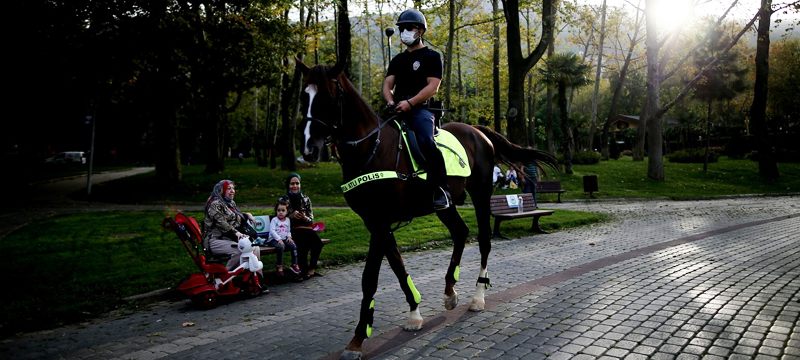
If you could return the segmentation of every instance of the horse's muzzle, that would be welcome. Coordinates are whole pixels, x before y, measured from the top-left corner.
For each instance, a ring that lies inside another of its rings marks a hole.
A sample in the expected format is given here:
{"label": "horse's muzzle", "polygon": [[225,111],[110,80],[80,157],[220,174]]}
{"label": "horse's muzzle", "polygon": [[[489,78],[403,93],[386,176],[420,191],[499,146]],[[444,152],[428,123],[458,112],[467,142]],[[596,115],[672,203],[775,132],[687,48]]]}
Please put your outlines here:
{"label": "horse's muzzle", "polygon": [[303,156],[304,160],[310,162],[316,162],[319,160],[320,152],[318,147],[316,146],[308,146],[306,150],[305,152],[304,150]]}

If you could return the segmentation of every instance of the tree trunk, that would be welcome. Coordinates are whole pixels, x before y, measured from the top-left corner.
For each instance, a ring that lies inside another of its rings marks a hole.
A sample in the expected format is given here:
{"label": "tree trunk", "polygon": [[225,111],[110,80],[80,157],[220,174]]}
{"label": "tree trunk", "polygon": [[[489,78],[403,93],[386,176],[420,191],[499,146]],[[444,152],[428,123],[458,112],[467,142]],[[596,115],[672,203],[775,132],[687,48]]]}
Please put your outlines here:
{"label": "tree trunk", "polygon": [[[605,160],[609,158],[609,140],[610,125],[617,114],[617,110],[620,97],[623,90],[629,67],[632,61],[632,57],[635,47],[638,42],[638,36],[642,18],[637,11],[634,34],[630,39],[630,45],[625,59],[619,73],[619,79],[614,89],[609,111],[604,124],[603,127],[601,139],[602,145],[602,156]],[[640,116],[640,120],[645,117]]]}
{"label": "tree trunk", "polygon": [[[502,134],[502,120],[500,98],[500,76],[499,72],[500,42],[499,25],[497,21],[493,21],[493,55],[492,60],[493,66],[492,70],[493,88],[493,102],[494,118],[493,122],[495,131]],[[499,11],[498,8],[498,4],[497,0],[492,0],[493,14],[496,17]]]}
{"label": "tree trunk", "polygon": [[172,116],[166,116],[155,121],[155,146],[157,153],[155,166],[156,172],[156,177],[160,184],[167,186],[168,188],[178,184],[182,179],[180,160],[180,155],[177,120],[172,111],[167,110],[160,113],[164,115],[172,114]]}
{"label": "tree trunk", "polygon": [[597,67],[595,77],[594,90],[592,98],[592,111],[589,131],[588,146],[588,151],[593,151],[593,145],[595,130],[597,125],[598,109],[597,111],[598,104],[599,88],[602,70],[602,65],[605,35],[606,13],[606,0],[604,0],[602,5],[601,16],[601,23],[599,45]]}
{"label": "tree trunk", "polygon": [[[456,13],[455,8],[455,0],[448,0],[449,14],[449,21],[448,34],[447,47],[445,51],[445,61],[444,65],[445,69],[444,90],[444,97],[443,108],[450,109],[452,86],[453,62],[454,44],[456,35],[455,26]],[[498,0],[494,0],[495,4]]]}
{"label": "tree trunk", "polygon": [[710,142],[710,134],[711,120],[710,118],[711,114],[712,100],[708,100],[707,107],[707,114],[705,134],[706,140],[704,155],[703,173],[707,173],[708,167],[709,158]]}
{"label": "tree trunk", "polygon": [[548,45],[548,40],[552,38],[554,26],[555,11],[554,0],[542,0],[542,14],[546,14],[542,21],[542,37],[534,50],[526,57],[522,57],[519,17],[519,0],[503,0],[503,9],[507,24],[507,41],[509,76],[507,123],[507,133],[510,140],[515,143],[524,145],[526,136],[525,129],[524,86],[525,76],[536,63],[540,60]]}
{"label": "tree trunk", "polygon": [[558,102],[562,135],[562,151],[564,159],[564,172],[567,174],[573,174],[572,165],[572,158],[574,146],[574,139],[571,125],[569,120],[569,116],[567,106],[567,87],[565,81],[559,81],[558,86]]}
{"label": "tree trunk", "polygon": [[[545,106],[545,115],[546,119],[545,124],[545,128],[547,143],[548,152],[555,154],[556,152],[554,132],[554,114],[552,102],[553,98],[553,86],[550,84],[546,85]],[[554,52],[554,33],[551,33],[548,40],[549,44],[547,54],[548,58],[553,56]]]}
{"label": "tree trunk", "polygon": [[[284,73],[282,88],[281,101],[281,106],[282,134],[280,143],[281,155],[281,169],[293,171],[296,170],[295,153],[296,152],[295,135],[294,130],[296,126],[297,101],[296,100],[299,93],[299,88],[301,76],[301,70],[296,65],[292,78],[290,78]],[[302,60],[302,54],[297,57]]]}
{"label": "tree trunk", "polygon": [[[662,181],[665,179],[662,155],[662,131],[659,113],[660,101],[659,95],[661,74],[660,75],[658,58],[660,47],[657,35],[656,24],[655,18],[660,15],[655,13],[655,0],[649,0],[646,2],[647,30],[646,40],[647,74],[647,87],[646,108],[647,116],[639,119],[645,119],[647,129],[648,151],[648,168],[647,173],[648,177],[654,180]],[[643,126],[640,123],[640,130]]]}
{"label": "tree trunk", "polygon": [[348,0],[338,0],[337,43],[337,62],[342,62],[345,75],[352,80],[351,75],[352,54],[351,33],[351,24],[349,20]]}
{"label": "tree trunk", "polygon": [[772,12],[771,7],[772,0],[761,0],[760,16],[757,31],[756,58],[755,56],[756,69],[753,100],[750,110],[751,126],[756,142],[758,153],[759,175],[768,181],[775,181],[779,176],[776,157],[770,142],[766,116],[768,88],[769,62],[769,48],[770,44],[769,33]]}

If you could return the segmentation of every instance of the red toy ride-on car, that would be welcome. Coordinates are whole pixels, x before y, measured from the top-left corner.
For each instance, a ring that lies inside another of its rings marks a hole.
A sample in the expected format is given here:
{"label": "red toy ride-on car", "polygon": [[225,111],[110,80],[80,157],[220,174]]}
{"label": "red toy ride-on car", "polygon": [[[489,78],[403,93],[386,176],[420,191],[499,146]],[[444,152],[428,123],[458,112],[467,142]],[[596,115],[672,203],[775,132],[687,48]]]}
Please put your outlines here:
{"label": "red toy ride-on car", "polygon": [[[199,225],[195,219],[179,212],[174,218],[166,217],[162,223],[164,228],[175,231],[187,251],[199,269],[199,273],[191,274],[178,285],[177,289],[190,298],[195,305],[204,309],[209,309],[216,306],[220,297],[238,296],[243,294],[249,296],[257,296],[266,291],[266,282],[257,272],[261,266],[261,262],[244,262],[237,268],[229,271],[225,264],[229,258],[222,258],[206,257]],[[239,244],[244,244],[250,239],[243,239]]]}

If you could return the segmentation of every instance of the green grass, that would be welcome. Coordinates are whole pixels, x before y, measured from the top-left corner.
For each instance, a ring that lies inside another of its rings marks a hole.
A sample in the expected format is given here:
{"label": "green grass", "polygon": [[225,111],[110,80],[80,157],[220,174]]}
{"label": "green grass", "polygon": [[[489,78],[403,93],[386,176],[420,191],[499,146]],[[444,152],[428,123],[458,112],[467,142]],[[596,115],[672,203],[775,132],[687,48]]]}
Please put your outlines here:
{"label": "green grass", "polygon": [[[13,277],[13,286],[0,296],[5,310],[0,314],[0,335],[4,337],[16,332],[42,329],[90,318],[116,308],[128,308],[133,305],[121,300],[126,297],[176,285],[181,279],[197,269],[173,232],[164,230],[159,226],[165,215],[175,215],[157,211],[107,212],[74,214],[38,220],[4,238],[0,245],[0,252],[11,261],[0,262],[0,271]],[[320,208],[315,211],[317,217],[326,222],[326,231],[321,235],[333,241],[323,249],[322,260],[325,266],[355,262],[365,259],[369,237],[360,219],[350,209],[336,208]],[[410,225],[397,231],[396,237],[400,246],[407,251],[447,246],[451,244],[446,228],[432,215],[414,220]],[[560,210],[552,216],[541,219],[542,228],[550,230],[577,226],[604,220],[604,215]],[[503,222],[504,235],[513,237],[526,236],[530,218]],[[473,209],[460,209],[474,237],[477,230]],[[270,254],[263,258],[266,269],[274,269],[275,256]],[[188,213],[202,220],[202,213]]]}
{"label": "green grass", "polygon": [[[583,192],[583,175],[597,175],[599,192],[593,194],[595,198],[664,198],[677,200],[704,199],[731,195],[754,194],[780,194],[800,192],[800,164],[796,163],[779,164],[780,177],[775,183],[765,183],[758,174],[758,163],[748,160],[732,160],[722,156],[718,162],[709,164],[708,173],[703,173],[701,164],[693,164],[665,162],[665,181],[655,181],[647,178],[647,161],[633,161],[629,156],[616,160],[603,161],[594,165],[573,165],[573,175],[549,173],[547,179],[559,179],[562,183],[562,187],[568,191],[561,196],[562,200],[581,199],[588,199],[589,195]],[[540,201],[555,201],[556,194],[541,194]],[[497,193],[505,193],[513,190],[502,190]]]}
{"label": "green grass", "polygon": [[[597,198],[666,198],[677,200],[702,199],[731,195],[764,193],[769,194],[794,193],[800,192],[800,163],[779,163],[780,177],[775,183],[766,183],[758,175],[758,163],[748,160],[732,160],[722,156],[717,163],[710,163],[708,173],[702,173],[702,164],[690,164],[665,162],[665,181],[655,181],[647,178],[647,161],[633,161],[629,156],[616,160],[603,161],[594,165],[574,165],[572,175],[549,173],[548,178],[562,180],[562,187],[569,191],[561,195],[563,199],[588,199],[588,195],[583,192],[582,179],[584,175],[598,175],[599,192],[593,194]],[[169,189],[159,184],[152,173],[93,186],[93,201],[128,203],[170,202],[181,203],[203,203],[214,184],[222,178],[232,179],[238,183],[237,202],[241,205],[271,207],[277,197],[285,193],[284,180],[289,171],[259,167],[251,160],[239,165],[238,160],[229,160],[222,174],[204,174],[202,164],[183,167],[183,183],[178,187]],[[337,163],[321,163],[310,167],[300,168],[299,172],[303,178],[303,189],[312,199],[315,206],[347,206],[339,188],[343,180]],[[543,193],[539,201],[555,201],[556,195]],[[521,190],[502,189],[497,194],[517,193]]]}

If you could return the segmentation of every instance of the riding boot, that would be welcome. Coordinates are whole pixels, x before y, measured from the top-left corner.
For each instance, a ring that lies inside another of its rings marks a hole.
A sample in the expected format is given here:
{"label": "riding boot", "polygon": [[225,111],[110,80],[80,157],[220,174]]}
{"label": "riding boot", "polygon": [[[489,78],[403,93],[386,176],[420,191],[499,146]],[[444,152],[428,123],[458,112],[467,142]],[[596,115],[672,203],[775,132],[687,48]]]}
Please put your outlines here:
{"label": "riding boot", "polygon": [[452,199],[450,195],[447,183],[447,179],[446,170],[443,157],[441,153],[438,149],[426,153],[427,164],[428,182],[434,189],[433,206],[435,211],[446,210],[452,203]]}

